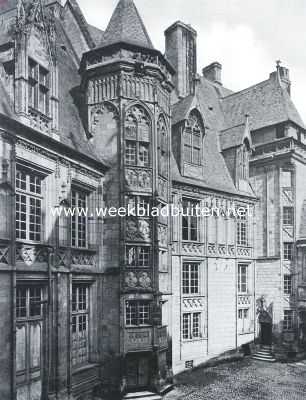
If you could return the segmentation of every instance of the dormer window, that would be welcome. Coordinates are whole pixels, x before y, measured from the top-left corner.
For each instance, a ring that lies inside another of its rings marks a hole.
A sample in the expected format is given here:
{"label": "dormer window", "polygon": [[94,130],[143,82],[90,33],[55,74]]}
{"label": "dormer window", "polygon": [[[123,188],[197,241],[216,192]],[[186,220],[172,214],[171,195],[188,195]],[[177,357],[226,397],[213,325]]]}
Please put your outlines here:
{"label": "dormer window", "polygon": [[50,82],[49,71],[43,67],[33,60],[29,58],[28,63],[28,104],[30,108],[40,111],[43,115],[49,115],[49,102]]}
{"label": "dormer window", "polygon": [[201,122],[199,117],[196,112],[192,112],[186,123],[186,127],[185,128],[183,137],[184,149],[184,162],[196,165],[202,165],[202,156],[201,158],[202,150],[202,145],[203,130]]}

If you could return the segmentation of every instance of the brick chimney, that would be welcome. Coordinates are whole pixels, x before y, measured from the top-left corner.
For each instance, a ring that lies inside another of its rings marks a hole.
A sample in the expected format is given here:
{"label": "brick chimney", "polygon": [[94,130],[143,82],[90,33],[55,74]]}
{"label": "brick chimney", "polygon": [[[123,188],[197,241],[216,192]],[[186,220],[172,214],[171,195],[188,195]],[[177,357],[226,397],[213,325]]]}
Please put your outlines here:
{"label": "brick chimney", "polygon": [[176,71],[176,75],[174,77],[174,83],[176,87],[178,95],[182,98],[194,93],[195,87],[195,79],[197,71],[197,32],[192,27],[181,22],[177,21],[165,31],[165,39],[166,57],[170,62]]}
{"label": "brick chimney", "polygon": [[215,83],[222,85],[221,75],[222,69],[222,65],[218,62],[214,62],[210,64],[202,69],[203,76],[207,79]]}

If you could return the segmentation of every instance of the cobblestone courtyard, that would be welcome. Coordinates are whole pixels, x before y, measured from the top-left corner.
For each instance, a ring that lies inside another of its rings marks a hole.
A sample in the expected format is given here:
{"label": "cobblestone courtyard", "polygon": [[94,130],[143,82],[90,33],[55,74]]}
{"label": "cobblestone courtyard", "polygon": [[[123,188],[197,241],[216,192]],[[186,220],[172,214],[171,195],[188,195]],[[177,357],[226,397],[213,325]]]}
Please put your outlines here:
{"label": "cobblestone courtyard", "polygon": [[211,400],[301,400],[306,400],[306,361],[293,364],[269,363],[253,360],[248,358],[241,361],[237,361],[203,369],[199,369],[181,374],[178,378],[175,389],[164,398],[167,400],[196,400],[200,399]]}

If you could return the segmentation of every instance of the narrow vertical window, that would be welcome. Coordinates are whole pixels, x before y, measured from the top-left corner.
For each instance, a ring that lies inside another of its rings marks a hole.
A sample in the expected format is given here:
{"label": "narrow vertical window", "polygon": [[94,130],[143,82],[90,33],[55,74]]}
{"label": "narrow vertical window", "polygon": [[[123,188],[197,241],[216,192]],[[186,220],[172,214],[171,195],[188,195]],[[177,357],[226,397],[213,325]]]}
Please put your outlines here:
{"label": "narrow vertical window", "polygon": [[88,363],[89,359],[89,287],[84,284],[72,284],[72,306],[71,323],[72,345],[71,354],[72,366],[75,367],[81,366]]}
{"label": "narrow vertical window", "polygon": [[42,237],[42,192],[41,188],[42,182],[42,177],[35,173],[25,170],[17,169],[16,174],[16,239],[27,240],[38,242],[40,242]]}
{"label": "narrow vertical window", "polygon": [[197,241],[199,240],[198,235],[198,226],[197,207],[199,206],[199,202],[185,199],[183,199],[183,203],[182,226],[182,239],[185,240],[193,241]]}
{"label": "narrow vertical window", "polygon": [[248,230],[247,217],[246,215],[242,215],[237,218],[237,244],[243,246],[247,246],[248,244]]}
{"label": "narrow vertical window", "polygon": [[283,256],[284,260],[285,260],[289,261],[293,259],[293,243],[285,242],[283,245]]}
{"label": "narrow vertical window", "polygon": [[74,214],[71,218],[71,243],[73,247],[86,248],[87,246],[87,215],[86,217],[87,209],[87,197],[86,193],[73,189],[71,193],[71,204],[72,210]]}
{"label": "narrow vertical window", "polygon": [[244,264],[238,264],[238,293],[240,294],[244,294],[248,293],[248,266]]}

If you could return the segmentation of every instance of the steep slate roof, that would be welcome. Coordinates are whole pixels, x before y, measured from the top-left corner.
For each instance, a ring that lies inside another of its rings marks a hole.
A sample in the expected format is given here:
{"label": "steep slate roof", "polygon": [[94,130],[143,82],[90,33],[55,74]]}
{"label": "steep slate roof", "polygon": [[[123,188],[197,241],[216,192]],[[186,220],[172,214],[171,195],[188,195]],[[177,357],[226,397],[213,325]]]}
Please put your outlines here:
{"label": "steep slate roof", "polygon": [[221,150],[230,149],[228,148],[239,146],[243,141],[245,135],[246,127],[245,123],[244,123],[237,126],[230,128],[227,129],[220,132],[220,142]]}
{"label": "steep slate roof", "polygon": [[290,97],[286,89],[281,85],[276,76],[272,76],[267,80],[246,89],[223,98],[221,102],[225,117],[225,124],[224,129],[237,126],[244,122],[245,114],[249,114],[250,130],[256,130],[268,126],[276,124],[290,120],[304,129],[305,126]]}
{"label": "steep slate roof", "polygon": [[144,47],[154,49],[153,45],[142,20],[134,3],[133,0],[120,0],[111,18],[107,28],[103,36],[103,41],[100,45],[108,45],[113,43],[124,42],[133,44]]}

